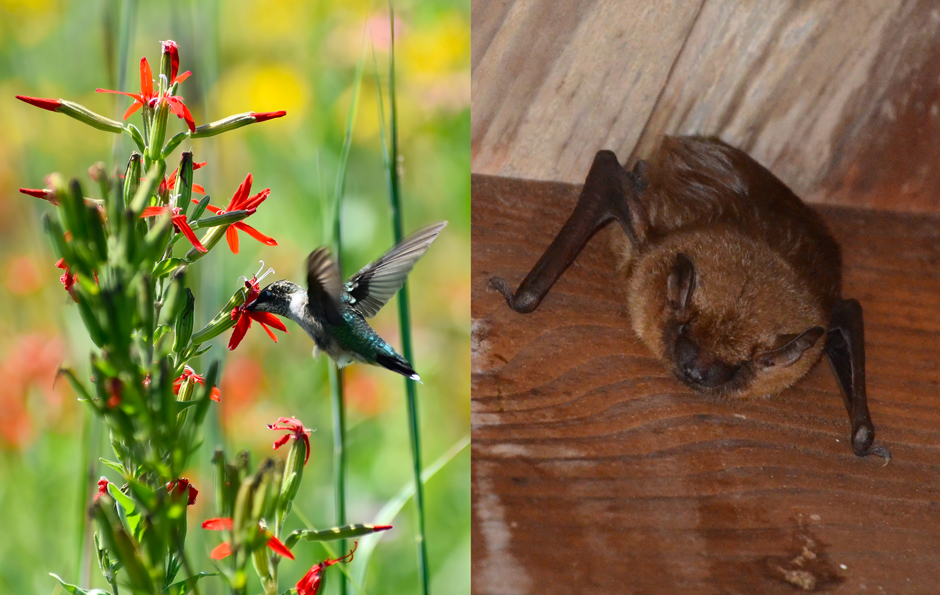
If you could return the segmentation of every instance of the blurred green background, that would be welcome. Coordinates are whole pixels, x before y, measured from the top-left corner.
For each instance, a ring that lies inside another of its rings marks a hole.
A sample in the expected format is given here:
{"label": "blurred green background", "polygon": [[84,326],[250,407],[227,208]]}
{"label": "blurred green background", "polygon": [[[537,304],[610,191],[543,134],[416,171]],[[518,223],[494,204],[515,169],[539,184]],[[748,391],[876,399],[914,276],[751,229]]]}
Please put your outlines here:
{"label": "blurred green background", "polygon": [[[94,94],[95,87],[117,89],[118,34],[122,11],[135,6],[125,90],[139,92],[138,63],[142,55],[158,70],[161,39],[180,43],[181,69],[194,71],[181,92],[198,125],[239,112],[287,110],[288,116],[212,138],[184,142],[206,166],[194,177],[223,208],[247,172],[254,174],[253,193],[270,186],[271,196],[249,223],[279,242],[268,248],[241,233],[241,254],[234,256],[222,245],[191,269],[190,282],[197,299],[197,328],[209,320],[238,286],[238,277],[254,275],[261,259],[281,277],[303,282],[302,263],[309,251],[327,241],[324,202],[331,199],[364,34],[367,51],[348,170],[343,218],[343,273],[349,275],[393,245],[389,201],[383,172],[376,82],[370,46],[374,45],[387,117],[389,25],[387,5],[363,0],[304,2],[257,0],[122,3],[113,1],[0,0],[0,294],[0,487],[0,593],[62,593],[50,571],[74,583],[87,576],[91,586],[106,587],[95,562],[85,568],[80,559],[81,521],[100,474],[119,479],[96,461],[111,454],[107,441],[64,382],[53,388],[54,371],[63,360],[86,374],[90,347],[78,314],[59,281],[60,271],[40,225],[40,215],[54,207],[16,191],[20,187],[42,188],[45,175],[54,171],[80,178],[94,197],[86,169],[96,161],[123,166],[133,143],[14,100],[16,94],[70,99],[118,120],[132,100],[121,96]],[[425,467],[446,453],[469,434],[470,110],[470,0],[399,0],[395,2],[397,91],[405,233],[442,218],[451,222],[413,272],[409,282],[416,351],[413,363],[425,382],[418,392]],[[333,525],[332,444],[326,360],[311,360],[312,341],[289,322],[290,335],[273,344],[259,328],[251,332],[235,352],[226,351],[226,333],[196,369],[203,373],[213,358],[223,358],[222,401],[210,416],[205,444],[188,475],[201,494],[190,512],[190,553],[196,570],[213,570],[208,554],[219,538],[195,527],[214,516],[210,456],[215,445],[224,445],[228,455],[250,448],[254,464],[270,454],[275,434],[264,427],[280,416],[296,416],[313,428],[313,454],[295,505],[317,528]],[[346,371],[349,522],[370,522],[381,507],[412,480],[402,377],[380,369],[354,365]],[[426,484],[427,529],[433,593],[448,594],[470,592],[470,455],[466,447]],[[366,585],[366,593],[417,592],[414,506],[410,501],[375,550]],[[281,563],[281,590],[286,590],[327,554],[318,544],[297,545],[297,561]],[[400,348],[396,306],[390,303],[372,322],[378,333]],[[208,578],[199,585],[203,593],[223,593],[222,580]],[[335,592],[339,573],[332,569],[327,590]],[[183,122],[171,117],[169,135],[183,129]],[[301,525],[295,515],[286,529]],[[129,120],[140,126],[139,112]]]}

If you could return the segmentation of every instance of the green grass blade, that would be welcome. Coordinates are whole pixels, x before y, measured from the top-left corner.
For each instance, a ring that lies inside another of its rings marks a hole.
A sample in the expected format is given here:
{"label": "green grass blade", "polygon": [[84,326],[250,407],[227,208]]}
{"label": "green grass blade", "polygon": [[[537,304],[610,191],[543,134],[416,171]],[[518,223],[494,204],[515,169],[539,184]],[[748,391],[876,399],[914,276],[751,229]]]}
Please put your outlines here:
{"label": "green grass blade", "polygon": [[[380,131],[382,140],[383,160],[385,168],[393,219],[393,233],[396,244],[404,238],[400,184],[397,165],[398,161],[398,146],[397,105],[395,87],[395,63],[394,8],[389,0],[389,18],[391,31],[389,57],[390,143],[386,145],[384,111],[380,84],[379,89]],[[419,576],[421,581],[421,594],[428,595],[430,580],[426,536],[424,497],[421,479],[421,454],[420,427],[417,400],[417,384],[406,378],[405,383],[409,429],[414,477],[415,498],[418,520],[418,533],[416,537],[418,553]],[[414,365],[407,281],[398,294],[398,309],[402,343],[402,356]],[[378,72],[376,66],[376,77],[378,83]]]}
{"label": "green grass blade", "polygon": [[[365,579],[370,558],[382,535],[377,533],[362,538],[352,565],[351,573],[353,583],[361,592],[365,587]],[[383,507],[376,516],[373,524],[390,525],[415,493],[415,483],[409,482],[390,500]],[[462,438],[440,457],[421,473],[421,481],[425,483],[449,463],[471,443],[469,435]]]}
{"label": "green grass blade", "polygon": [[[118,37],[117,85],[114,89],[125,90],[127,76],[129,52],[135,28],[137,9],[137,0],[124,0],[121,4],[120,18],[121,20]],[[119,149],[124,135],[119,135],[115,138],[112,150],[112,167],[118,163]],[[124,113],[117,101],[115,101],[115,115]]]}

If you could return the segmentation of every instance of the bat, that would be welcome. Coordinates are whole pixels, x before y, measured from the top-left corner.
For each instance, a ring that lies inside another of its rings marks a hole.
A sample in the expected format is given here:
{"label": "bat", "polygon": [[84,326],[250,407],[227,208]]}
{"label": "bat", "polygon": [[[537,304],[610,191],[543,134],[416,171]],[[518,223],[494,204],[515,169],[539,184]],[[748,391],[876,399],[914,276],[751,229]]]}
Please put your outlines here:
{"label": "bat", "polygon": [[627,304],[634,332],[677,379],[695,391],[741,398],[776,394],[798,382],[825,354],[842,391],[851,426],[851,445],[856,456],[876,455],[890,461],[890,450],[876,443],[866,395],[863,314],[859,301],[841,297],[841,249],[818,215],[804,204],[782,181],[742,151],[714,138],[666,137],[649,162],[639,160],[629,172],[611,151],[598,151],[572,215],[514,293],[504,278],[492,277],[491,284],[517,313],[534,311],[553,285],[598,230],[616,220],[629,240],[624,246]]}

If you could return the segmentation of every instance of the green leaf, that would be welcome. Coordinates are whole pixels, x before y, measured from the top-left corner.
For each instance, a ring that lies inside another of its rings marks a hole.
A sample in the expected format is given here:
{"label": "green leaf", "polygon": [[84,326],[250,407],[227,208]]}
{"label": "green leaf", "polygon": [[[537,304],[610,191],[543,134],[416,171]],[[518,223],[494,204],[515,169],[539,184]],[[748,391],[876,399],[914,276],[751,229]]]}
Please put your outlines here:
{"label": "green leaf", "polygon": [[209,203],[210,199],[210,195],[205,195],[197,204],[192,214],[191,220],[195,221],[199,219],[202,215],[206,209]]}
{"label": "green leaf", "polygon": [[163,592],[172,595],[184,595],[192,590],[197,582],[201,579],[206,577],[219,575],[218,572],[209,573],[201,572],[186,579],[177,582],[166,587]]}
{"label": "green leaf", "polygon": [[109,482],[107,488],[109,493],[120,506],[120,510],[121,516],[131,534],[135,534],[141,519],[139,512],[136,511],[137,503],[132,499],[120,491],[115,484]]}
{"label": "green leaf", "polygon": [[185,260],[181,258],[167,258],[156,264],[153,269],[152,276],[155,279],[165,276],[177,268],[186,264]]}
{"label": "green leaf", "polygon": [[124,125],[124,132],[128,134],[136,144],[138,148],[142,153],[147,151],[146,149],[141,132],[132,124],[129,123]]}
{"label": "green leaf", "polygon": [[56,376],[53,385],[53,387],[60,376],[65,376],[73,388],[80,396],[79,400],[89,401],[93,400],[90,394],[84,386],[78,379],[72,369],[64,366],[60,366],[56,373]]}
{"label": "green leaf", "polygon": [[377,530],[375,525],[354,524],[345,526],[322,530],[313,530],[299,529],[292,532],[284,543],[289,548],[293,547],[300,539],[311,542],[315,542],[330,541],[344,539],[350,539],[371,534],[385,529]]}
{"label": "green leaf", "polygon": [[96,589],[86,590],[65,582],[64,580],[54,573],[48,573],[60,583],[64,590],[73,595],[112,595],[108,590]]}
{"label": "green leaf", "polygon": [[125,472],[123,465],[117,462],[108,460],[103,458],[99,457],[99,461],[114,470],[123,475]]}

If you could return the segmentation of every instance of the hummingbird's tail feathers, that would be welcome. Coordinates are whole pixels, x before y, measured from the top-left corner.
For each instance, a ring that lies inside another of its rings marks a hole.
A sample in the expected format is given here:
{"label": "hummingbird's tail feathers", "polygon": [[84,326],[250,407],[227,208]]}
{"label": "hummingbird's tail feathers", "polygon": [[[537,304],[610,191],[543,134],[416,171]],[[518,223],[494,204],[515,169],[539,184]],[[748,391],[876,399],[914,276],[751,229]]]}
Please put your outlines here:
{"label": "hummingbird's tail feathers", "polygon": [[443,221],[424,227],[403,240],[377,260],[369,264],[350,278],[345,287],[350,305],[365,318],[371,318],[399,291],[416,263],[425,253],[447,223]]}
{"label": "hummingbird's tail feathers", "polygon": [[391,355],[383,354],[379,354],[376,358],[376,364],[385,368],[409,378],[420,382],[420,377],[406,360],[398,354]]}

